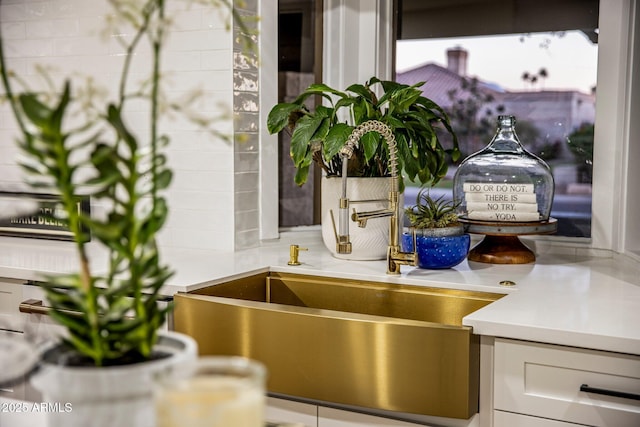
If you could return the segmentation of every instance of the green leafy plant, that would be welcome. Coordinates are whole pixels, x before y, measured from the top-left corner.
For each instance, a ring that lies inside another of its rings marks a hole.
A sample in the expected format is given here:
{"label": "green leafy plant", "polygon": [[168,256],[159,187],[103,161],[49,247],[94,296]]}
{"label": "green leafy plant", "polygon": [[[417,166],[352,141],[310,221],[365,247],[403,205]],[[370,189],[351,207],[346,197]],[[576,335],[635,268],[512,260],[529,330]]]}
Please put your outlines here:
{"label": "green leafy plant", "polygon": [[[96,365],[120,364],[150,359],[159,328],[164,322],[170,307],[161,307],[158,303],[161,289],[173,273],[161,259],[156,237],[166,221],[168,212],[167,202],[163,194],[173,179],[163,149],[168,145],[168,137],[159,133],[161,87],[160,58],[167,25],[165,0],[147,0],[144,4],[125,1],[110,0],[114,15],[135,28],[135,34],[125,47],[127,54],[121,72],[117,99],[104,105],[80,105],[80,97],[74,97],[73,82],[68,78],[59,92],[52,95],[26,89],[18,94],[15,89],[17,77],[8,71],[0,35],[0,71],[5,92],[20,130],[19,146],[25,156],[22,165],[35,189],[57,193],[66,218],[61,219],[72,234],[79,260],[79,273],[47,277],[47,283],[43,285],[52,308],[51,316],[67,328],[65,342]],[[150,135],[142,141],[134,134],[126,119],[126,104],[133,100],[145,100],[149,106]],[[133,87],[128,78],[132,59],[144,41],[149,41],[151,54],[151,71],[147,82]],[[97,274],[89,258],[86,230],[108,251],[107,266]],[[86,194],[106,208],[106,214],[99,218],[77,210],[76,202],[78,194]],[[83,122],[78,125],[79,111],[84,111]],[[211,4],[230,6],[225,2],[212,0]]]}
{"label": "green leafy plant", "polygon": [[418,193],[416,200],[416,204],[405,209],[405,213],[412,226],[418,228],[442,228],[454,226],[459,224],[458,217],[456,210],[460,203],[452,200],[448,200],[441,196],[435,199],[430,196],[429,192],[429,188],[422,188]]}
{"label": "green leafy plant", "polygon": [[[353,84],[344,91],[336,90],[324,84],[312,84],[291,103],[280,103],[273,107],[268,116],[267,124],[270,133],[277,133],[286,128],[291,132],[291,146],[290,155],[297,170],[294,179],[299,186],[306,182],[311,165],[316,163],[330,176],[340,176],[342,162],[338,153],[355,127],[369,120],[378,120],[390,126],[394,133],[398,146],[399,166],[404,176],[412,181],[435,183],[444,177],[448,168],[447,155],[454,161],[459,159],[458,141],[445,111],[433,101],[423,96],[421,88],[424,82],[410,86],[391,81],[383,81],[373,77],[364,84]],[[388,147],[377,132],[369,132],[362,137],[358,147],[349,163],[349,176],[375,177],[388,176]],[[328,105],[319,105],[311,112],[304,103],[308,98],[317,95],[321,96]],[[443,135],[450,135],[452,147],[445,149],[443,145]],[[381,92],[380,98],[375,93],[379,88]]]}

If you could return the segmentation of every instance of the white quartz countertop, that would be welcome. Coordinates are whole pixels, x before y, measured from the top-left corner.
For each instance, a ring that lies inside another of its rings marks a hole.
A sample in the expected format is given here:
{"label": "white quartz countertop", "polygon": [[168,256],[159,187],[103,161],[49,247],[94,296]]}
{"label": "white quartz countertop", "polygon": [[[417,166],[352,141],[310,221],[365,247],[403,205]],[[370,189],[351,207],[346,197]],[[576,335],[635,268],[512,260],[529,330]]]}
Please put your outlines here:
{"label": "white quartz countertop", "polygon": [[[292,272],[315,275],[491,292],[506,293],[505,297],[465,317],[462,323],[472,327],[476,334],[535,341],[640,355],[640,264],[616,253],[605,256],[588,256],[589,251],[566,247],[538,253],[535,264],[511,265],[496,265],[465,261],[450,270],[426,270],[403,266],[400,276],[387,276],[385,261],[347,261],[334,258],[324,246],[318,229],[312,229],[282,233],[279,239],[262,243],[260,247],[236,252],[220,252],[189,250],[168,250],[163,252],[165,259],[177,272],[164,292],[168,295],[178,292],[187,292],[232,278],[263,271]],[[67,242],[38,241],[29,239],[5,238],[0,240],[0,277],[24,280],[42,280],[42,275],[73,271],[76,264],[72,245]],[[309,249],[300,253],[300,266],[288,266],[290,244],[296,244]],[[499,284],[505,280],[516,282],[515,286],[505,287]],[[100,253],[93,251],[94,261],[100,259]]]}

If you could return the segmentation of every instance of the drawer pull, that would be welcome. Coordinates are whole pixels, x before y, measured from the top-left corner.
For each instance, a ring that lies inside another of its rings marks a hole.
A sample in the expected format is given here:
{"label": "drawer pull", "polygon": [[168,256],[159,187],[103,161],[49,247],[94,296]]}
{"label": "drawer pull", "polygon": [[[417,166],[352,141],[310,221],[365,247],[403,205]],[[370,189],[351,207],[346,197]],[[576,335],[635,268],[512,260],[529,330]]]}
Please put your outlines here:
{"label": "drawer pull", "polygon": [[[52,309],[44,305],[42,300],[33,299],[29,299],[24,301],[19,304],[19,312],[28,314],[32,314],[49,315]],[[80,316],[82,313],[70,310],[60,310],[68,314],[76,315]]]}
{"label": "drawer pull", "polygon": [[47,315],[49,311],[48,307],[43,306],[43,300],[29,299],[24,301],[19,304],[19,310],[21,313],[32,314],[43,314]]}
{"label": "drawer pull", "polygon": [[589,393],[598,394],[609,396],[635,400],[640,400],[640,394],[629,393],[613,390],[591,387],[586,384],[582,384],[580,387],[580,391]]}

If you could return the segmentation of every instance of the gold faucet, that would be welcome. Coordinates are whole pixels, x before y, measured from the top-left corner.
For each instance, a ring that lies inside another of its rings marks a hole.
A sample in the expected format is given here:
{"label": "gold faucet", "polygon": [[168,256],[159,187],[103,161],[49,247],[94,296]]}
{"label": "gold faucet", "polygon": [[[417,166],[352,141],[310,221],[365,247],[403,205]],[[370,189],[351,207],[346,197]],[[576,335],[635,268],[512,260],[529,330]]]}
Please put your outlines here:
{"label": "gold faucet", "polygon": [[341,254],[351,253],[351,246],[348,222],[349,216],[348,212],[350,204],[370,202],[379,200],[360,200],[350,201],[347,197],[347,164],[352,155],[361,137],[366,133],[374,131],[382,135],[389,148],[389,162],[391,173],[391,189],[387,200],[389,204],[387,209],[359,213],[354,210],[351,219],[361,227],[365,227],[368,220],[374,218],[389,217],[389,243],[387,253],[387,274],[400,274],[400,265],[410,265],[415,266],[417,262],[415,229],[413,233],[413,252],[402,252],[399,243],[399,202],[399,178],[397,164],[397,147],[395,138],[389,126],[377,120],[370,120],[356,127],[353,131],[340,151],[343,160],[342,169],[342,193],[339,205],[338,231],[335,230],[335,221],[331,212],[336,240],[336,251]]}

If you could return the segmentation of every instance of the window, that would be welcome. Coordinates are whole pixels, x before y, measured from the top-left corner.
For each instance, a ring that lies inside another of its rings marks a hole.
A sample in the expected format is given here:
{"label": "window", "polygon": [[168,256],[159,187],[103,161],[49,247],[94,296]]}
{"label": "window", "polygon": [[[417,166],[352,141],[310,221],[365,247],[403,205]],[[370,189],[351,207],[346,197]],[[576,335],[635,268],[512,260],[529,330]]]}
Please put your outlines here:
{"label": "window", "polygon": [[[404,0],[402,9],[396,57],[396,80],[409,84],[425,81],[424,94],[444,107],[448,112],[458,135],[464,157],[486,146],[494,132],[497,115],[503,113],[517,116],[516,130],[525,148],[544,159],[553,170],[556,192],[551,215],[558,220],[558,236],[591,237],[592,169],[596,96],[599,4],[597,0],[581,1],[468,1],[461,5],[456,3]],[[439,191],[450,195],[451,181],[444,180]],[[416,190],[409,188],[405,196],[409,201]],[[457,165],[451,165],[449,177],[453,176]]]}
{"label": "window", "polygon": [[[290,102],[311,84],[321,80],[320,75],[319,57],[321,49],[316,50],[318,25],[318,8],[319,1],[280,0],[278,17],[278,102]],[[290,135],[286,132],[281,132],[279,139],[279,226],[286,227],[316,224],[320,222],[319,199],[319,171],[310,174],[309,179],[301,188],[294,183],[295,169],[289,155]]]}

